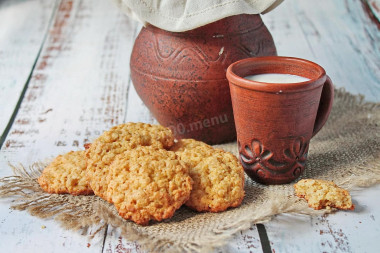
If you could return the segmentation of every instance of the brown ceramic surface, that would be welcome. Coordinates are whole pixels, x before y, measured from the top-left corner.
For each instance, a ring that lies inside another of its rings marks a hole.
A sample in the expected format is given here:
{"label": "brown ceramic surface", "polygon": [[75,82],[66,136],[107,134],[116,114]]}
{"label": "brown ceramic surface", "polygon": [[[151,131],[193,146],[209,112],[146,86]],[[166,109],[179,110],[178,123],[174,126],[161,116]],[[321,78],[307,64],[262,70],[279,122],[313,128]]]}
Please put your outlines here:
{"label": "brown ceramic surface", "polygon": [[[310,140],[322,127],[325,123],[331,110],[333,99],[333,85],[323,68],[312,62],[301,59],[286,57],[258,57],[239,61],[231,65],[227,71],[227,77],[230,83],[231,94],[237,133],[240,160],[247,174],[256,181],[266,184],[277,184],[288,183],[299,177],[304,170]],[[246,75],[272,73],[291,74],[305,77],[312,80],[306,82],[286,84],[274,83],[264,83],[243,79]]]}
{"label": "brown ceramic surface", "polygon": [[180,33],[168,32],[152,26],[142,29],[136,40],[131,57],[131,77],[137,92],[141,98],[160,124],[171,128],[177,138],[193,138],[213,144],[234,140],[236,135],[229,89],[226,77],[226,69],[232,63],[241,59],[255,56],[276,55],[276,51],[272,37],[262,21],[259,15],[238,15],[229,17],[191,31]]}

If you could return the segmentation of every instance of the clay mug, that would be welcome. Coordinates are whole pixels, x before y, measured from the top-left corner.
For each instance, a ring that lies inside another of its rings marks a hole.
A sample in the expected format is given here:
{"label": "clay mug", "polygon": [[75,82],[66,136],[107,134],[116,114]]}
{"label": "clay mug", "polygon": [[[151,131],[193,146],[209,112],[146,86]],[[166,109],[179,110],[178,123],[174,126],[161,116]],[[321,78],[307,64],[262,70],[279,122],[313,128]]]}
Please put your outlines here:
{"label": "clay mug", "polygon": [[[310,140],[323,126],[327,120],[332,107],[334,93],[333,84],[323,68],[317,64],[307,60],[297,58],[273,56],[274,57],[260,57],[243,59],[230,65],[227,70],[227,77],[229,83],[238,142],[239,158],[247,174],[255,181],[265,184],[279,184],[288,183],[299,177],[304,171]],[[266,74],[270,73],[294,75],[305,78],[306,81],[291,83],[278,82],[274,83],[253,81],[244,78],[251,75]]]}

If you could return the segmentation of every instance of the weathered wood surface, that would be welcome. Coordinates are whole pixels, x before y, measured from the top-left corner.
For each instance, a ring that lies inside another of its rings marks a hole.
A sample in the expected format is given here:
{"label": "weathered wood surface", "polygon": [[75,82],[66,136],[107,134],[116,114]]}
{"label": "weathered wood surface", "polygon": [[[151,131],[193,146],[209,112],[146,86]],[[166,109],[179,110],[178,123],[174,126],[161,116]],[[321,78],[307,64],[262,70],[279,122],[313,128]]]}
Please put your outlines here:
{"label": "weathered wood surface", "polygon": [[38,54],[47,32],[47,29],[56,5],[56,1],[46,0],[40,0],[22,1],[18,0],[14,1],[6,0],[8,1],[0,1],[0,102],[0,136],[2,135],[17,104],[20,96],[29,77]]}
{"label": "weathered wood surface", "polygon": [[[11,162],[17,161],[29,163],[34,160],[58,154],[73,149],[78,149],[109,127],[125,121],[127,102],[126,98],[129,80],[129,57],[132,46],[135,24],[128,19],[111,3],[103,1],[91,1],[62,1],[50,28],[48,36],[31,78],[29,86],[12,127],[3,146],[2,153],[7,155]],[[18,156],[14,159],[10,158],[14,152]],[[33,152],[23,152],[27,150]]]}
{"label": "weathered wood surface", "polygon": [[[43,39],[43,27],[48,27],[48,17],[52,16],[48,32],[20,108],[2,148],[0,154],[0,176],[11,175],[7,162],[30,164],[35,161],[74,149],[80,149],[86,143],[112,125],[127,121],[156,122],[140,100],[129,80],[129,55],[139,26],[125,16],[109,1],[95,0],[72,1],[60,0],[54,13],[54,4],[44,11],[23,9],[18,11],[17,5],[0,9],[0,19],[7,16],[10,21],[7,26],[0,22],[0,52],[6,50],[15,54],[24,51],[30,52],[27,59],[14,70],[0,71],[0,86],[14,93],[0,93],[1,120],[5,127],[13,111],[10,100],[15,104],[25,82],[18,67],[23,66],[23,73],[30,73]],[[365,94],[368,100],[380,101],[380,33],[360,1],[323,0],[317,4],[311,1],[284,1],[279,8],[263,17],[273,35],[280,55],[296,56],[313,60],[323,65],[338,87],[344,87],[351,92]],[[361,204],[355,212],[342,212],[324,217],[313,218],[282,214],[266,225],[271,247],[274,252],[331,252],[373,252],[380,247],[379,236],[380,205],[377,201],[380,187],[353,193],[353,200]],[[91,241],[78,234],[63,230],[53,221],[40,220],[22,212],[9,210],[9,201],[0,200],[0,239],[1,251],[58,252],[77,251],[96,252],[142,252],[138,244],[124,240],[111,228],[101,232]],[[225,247],[217,251],[224,252],[262,252],[261,244],[256,227],[240,233]],[[5,42],[11,30],[14,37],[28,36],[28,32],[22,27],[25,23],[10,19],[14,11],[28,15],[35,15],[34,29],[41,32],[29,34],[38,37],[40,45],[29,45],[27,40],[19,41],[20,51]],[[16,1],[20,7],[33,3],[37,5],[45,1]],[[16,89],[12,85],[12,78],[18,78]],[[10,108],[11,112],[3,115],[3,108]],[[3,7],[12,1],[0,2]],[[6,27],[8,34],[3,33],[2,27]],[[7,78],[2,78],[1,73],[7,73]],[[0,67],[3,58],[0,53]]]}
{"label": "weathered wood surface", "polygon": [[[129,58],[133,42],[133,35],[136,24],[123,15],[111,2],[100,0],[66,1],[62,0],[59,4],[31,78],[29,85],[16,118],[2,148],[0,156],[0,176],[12,175],[12,171],[7,165],[8,161],[12,163],[19,163],[27,164],[71,150],[81,149],[84,144],[111,126],[125,121],[127,103],[126,99],[129,79]],[[91,241],[79,234],[63,230],[52,220],[48,221],[37,219],[24,212],[9,211],[9,202],[1,200],[0,210],[1,252],[19,252],[23,251],[36,252],[102,252],[105,231],[102,231]],[[43,224],[46,228],[42,229]]]}

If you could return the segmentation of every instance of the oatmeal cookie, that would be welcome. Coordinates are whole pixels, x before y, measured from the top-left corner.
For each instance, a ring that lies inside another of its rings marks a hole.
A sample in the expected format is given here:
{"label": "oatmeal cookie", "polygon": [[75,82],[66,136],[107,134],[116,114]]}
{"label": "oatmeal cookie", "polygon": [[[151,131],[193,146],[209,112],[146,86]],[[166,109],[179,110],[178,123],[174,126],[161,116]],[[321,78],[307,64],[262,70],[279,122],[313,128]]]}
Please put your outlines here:
{"label": "oatmeal cookie", "polygon": [[93,192],[89,186],[86,180],[85,174],[86,170],[86,164],[85,151],[72,151],[70,152],[56,157],[43,171],[41,175],[38,180],[38,182],[43,190],[49,193],[55,193],[59,194],[68,193],[74,195],[84,195],[93,194]]}
{"label": "oatmeal cookie", "polygon": [[170,148],[174,142],[174,138],[172,132],[168,129],[159,125],[153,125],[142,123],[133,123],[131,122],[113,127],[108,131],[105,132],[94,141],[85,152],[88,159],[87,164],[87,178],[91,187],[95,194],[108,201],[110,201],[105,194],[108,185],[107,178],[109,167],[116,157],[118,155],[128,150],[134,149],[139,146],[151,146],[157,148]]}
{"label": "oatmeal cookie", "polygon": [[185,158],[184,160],[188,166],[193,167],[194,167],[199,163],[206,157],[212,156],[215,150],[214,148],[210,146],[203,142],[192,139],[181,139],[173,145],[173,147],[169,150],[176,152],[179,156],[181,158]]}
{"label": "oatmeal cookie", "polygon": [[124,219],[128,219],[142,225],[147,225],[150,220],[160,221],[172,217],[174,213],[182,204],[188,200],[192,187],[192,180],[188,174],[188,170],[185,164],[179,160],[174,152],[169,151],[162,149],[157,149],[150,147],[140,147],[125,152],[117,157],[110,167],[109,180],[109,184],[107,194],[117,209],[119,213]]}
{"label": "oatmeal cookie", "polygon": [[188,151],[192,152],[193,149],[200,149],[206,151],[213,150],[215,149],[211,146],[203,142],[192,139],[182,139],[175,143],[175,144],[171,149],[172,151],[177,152],[183,152],[187,150]]}
{"label": "oatmeal cookie", "polygon": [[189,200],[184,204],[194,210],[201,211],[219,212],[225,210],[230,207],[236,207],[240,205],[244,197],[244,172],[243,168],[239,163],[237,158],[231,153],[218,149],[216,149],[202,142],[190,139],[184,139],[179,141],[172,148],[178,155],[188,166],[190,175],[194,182],[193,188]]}
{"label": "oatmeal cookie", "polygon": [[317,210],[324,208],[335,208],[345,210],[353,210],[354,206],[352,202],[351,197],[348,191],[344,189],[338,187],[335,183],[331,181],[321,180],[308,179],[304,179],[293,185],[297,196],[301,198],[305,198],[308,202],[309,206]]}

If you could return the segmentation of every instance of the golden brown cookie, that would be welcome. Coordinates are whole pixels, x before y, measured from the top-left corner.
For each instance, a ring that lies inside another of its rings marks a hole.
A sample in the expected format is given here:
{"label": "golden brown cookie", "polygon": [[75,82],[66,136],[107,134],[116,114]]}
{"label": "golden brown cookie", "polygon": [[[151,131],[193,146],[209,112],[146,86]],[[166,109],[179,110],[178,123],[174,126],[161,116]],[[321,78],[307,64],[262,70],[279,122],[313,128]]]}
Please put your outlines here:
{"label": "golden brown cookie", "polygon": [[113,127],[108,131],[105,132],[92,143],[86,152],[86,155],[88,159],[87,166],[87,178],[91,187],[95,194],[106,200],[110,201],[105,194],[108,185],[107,178],[109,167],[116,157],[118,155],[128,150],[134,149],[139,146],[151,146],[157,148],[170,148],[174,142],[174,138],[172,133],[169,129],[159,125],[153,125],[142,123],[126,123]]}
{"label": "golden brown cookie", "polygon": [[198,148],[196,149],[207,150],[213,150],[215,149],[211,146],[203,142],[192,139],[182,139],[178,141],[177,141],[173,147],[171,149],[172,151],[177,152],[183,152],[187,150],[191,152],[193,151],[191,150]]}
{"label": "golden brown cookie", "polygon": [[294,188],[297,196],[301,198],[305,198],[308,202],[309,206],[317,210],[324,208],[334,208],[346,210],[353,210],[354,206],[352,203],[351,197],[348,191],[344,189],[338,187],[334,182],[330,181],[322,180],[307,179],[303,179],[294,185]]}
{"label": "golden brown cookie", "polygon": [[43,171],[43,172],[39,178],[38,181],[40,185],[43,190],[49,193],[55,193],[59,194],[68,193],[74,195],[84,195],[93,194],[93,192],[89,186],[86,179],[86,162],[85,151],[72,151],[62,155],[57,156]]}
{"label": "golden brown cookie", "polygon": [[135,149],[127,151],[117,157],[110,167],[109,180],[109,185],[107,194],[123,218],[131,220],[142,225],[147,225],[150,220],[160,221],[172,217],[175,211],[189,198],[192,187],[192,180],[188,174],[188,170],[185,164],[179,160],[175,153],[164,149],[157,149],[150,147],[139,147]]}
{"label": "golden brown cookie", "polygon": [[230,207],[236,207],[240,205],[244,197],[244,172],[243,168],[239,163],[236,157],[231,153],[218,149],[216,149],[202,142],[190,139],[184,139],[179,141],[172,148],[178,155],[188,166],[190,175],[194,182],[192,191],[189,200],[184,204],[187,206],[198,211],[205,211],[218,212],[223,211]]}
{"label": "golden brown cookie", "polygon": [[187,158],[185,161],[189,167],[194,167],[199,163],[206,157],[208,157],[212,155],[215,150],[214,148],[210,146],[203,142],[192,139],[182,139],[175,143],[170,150],[176,152],[182,159],[182,157]]}

